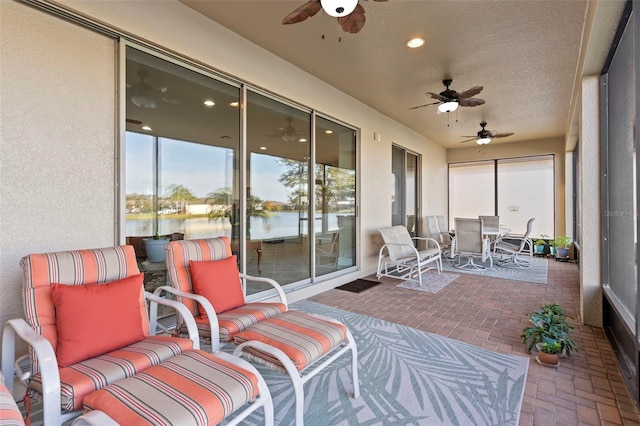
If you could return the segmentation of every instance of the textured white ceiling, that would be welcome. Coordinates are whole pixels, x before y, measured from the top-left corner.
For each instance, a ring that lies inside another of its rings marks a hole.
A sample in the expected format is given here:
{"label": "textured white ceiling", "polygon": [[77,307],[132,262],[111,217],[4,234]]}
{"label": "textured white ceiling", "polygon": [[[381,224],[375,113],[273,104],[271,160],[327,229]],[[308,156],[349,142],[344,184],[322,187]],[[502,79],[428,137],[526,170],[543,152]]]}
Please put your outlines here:
{"label": "textured white ceiling", "polygon": [[[548,1],[480,0],[391,0],[387,2],[359,1],[366,11],[366,26],[357,34],[342,33],[335,20],[322,12],[303,22],[292,25],[281,25],[282,18],[306,1],[244,0],[215,1],[181,0],[186,5],[290,62],[442,145],[449,148],[465,147],[472,143],[460,144],[462,135],[476,135],[481,121],[487,121],[489,130],[516,133],[508,138],[496,139],[491,143],[504,143],[564,136],[570,131],[573,92],[581,77],[581,46],[585,22],[589,22],[589,0]],[[451,114],[436,114],[435,105],[410,111],[410,107],[431,102],[425,92],[442,92],[444,78],[453,78],[452,90],[462,91],[474,86],[484,86],[483,90],[477,97],[487,100],[483,106],[462,108]],[[406,40],[420,35],[427,40],[423,47],[413,50],[406,47]],[[600,9],[620,10],[624,0],[600,2]],[[608,24],[612,34],[616,26]]]}

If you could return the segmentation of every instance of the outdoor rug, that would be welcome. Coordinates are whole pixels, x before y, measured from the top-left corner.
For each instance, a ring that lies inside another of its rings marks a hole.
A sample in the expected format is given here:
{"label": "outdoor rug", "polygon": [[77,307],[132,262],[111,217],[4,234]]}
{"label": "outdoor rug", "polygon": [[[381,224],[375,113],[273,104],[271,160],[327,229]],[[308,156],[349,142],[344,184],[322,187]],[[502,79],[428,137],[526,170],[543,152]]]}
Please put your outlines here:
{"label": "outdoor rug", "polygon": [[438,274],[437,272],[427,271],[422,274],[422,287],[416,278],[404,281],[396,286],[399,287],[435,294],[447,285],[455,280],[460,275],[448,273],[444,273]]}
{"label": "outdoor rug", "polygon": [[[350,354],[345,354],[304,385],[305,398],[304,421],[306,426],[404,425],[518,425],[529,361],[526,357],[502,354],[411,328],[308,301],[291,304],[291,309],[332,317],[341,321],[349,328],[357,343],[359,367],[360,399],[349,398],[352,393],[350,365]],[[273,398],[277,425],[294,425],[293,386],[287,375],[258,366],[268,385]],[[262,425],[262,409],[245,420],[243,424]],[[228,345],[223,350],[231,353],[235,347]]]}
{"label": "outdoor rug", "polygon": [[365,279],[358,279],[349,283],[336,287],[336,289],[341,290],[347,291],[355,293],[360,293],[373,287],[380,284],[382,282]]}
{"label": "outdoor rug", "polygon": [[546,259],[534,257],[531,260],[531,268],[527,269],[508,268],[495,265],[499,257],[494,257],[493,267],[489,267],[489,262],[481,262],[478,258],[474,259],[474,263],[487,267],[486,271],[477,271],[454,268],[457,260],[451,261],[443,261],[443,269],[451,272],[486,276],[505,279],[521,281],[543,284],[547,284],[547,275],[548,265]]}

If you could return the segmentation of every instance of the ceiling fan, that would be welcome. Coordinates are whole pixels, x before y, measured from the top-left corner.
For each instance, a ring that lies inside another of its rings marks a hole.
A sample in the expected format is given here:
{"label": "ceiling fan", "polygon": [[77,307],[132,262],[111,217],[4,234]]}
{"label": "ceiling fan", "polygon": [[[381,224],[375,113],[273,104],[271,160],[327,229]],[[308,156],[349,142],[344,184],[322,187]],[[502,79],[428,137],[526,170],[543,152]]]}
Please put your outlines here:
{"label": "ceiling fan", "polygon": [[483,86],[475,86],[462,92],[458,92],[449,88],[452,82],[452,79],[446,79],[442,81],[446,88],[446,89],[438,94],[430,92],[425,93],[438,101],[430,103],[416,106],[408,109],[415,109],[431,105],[438,105],[438,113],[447,113],[455,111],[459,106],[472,107],[483,105],[485,100],[471,97],[478,94],[483,90]]}
{"label": "ceiling fan", "polygon": [[300,139],[298,138],[306,133],[297,131],[295,127],[292,125],[293,117],[286,117],[287,125],[274,130],[272,134],[265,136],[272,137],[277,137],[281,138],[285,142],[293,142]]}
{"label": "ceiling fan", "polygon": [[149,74],[147,70],[141,69],[136,72],[141,80],[127,85],[128,92],[131,102],[135,105],[142,108],[149,108],[154,109],[158,108],[158,98],[164,102],[176,104],[180,104],[183,102],[181,101],[160,96],[168,91],[167,87],[159,87],[155,88],[145,81]]}
{"label": "ceiling fan", "polygon": [[507,137],[515,134],[511,132],[500,133],[494,132],[496,131],[486,130],[485,128],[487,124],[485,121],[480,123],[482,130],[477,132],[477,136],[461,136],[464,137],[471,138],[460,142],[461,143],[465,143],[470,141],[475,140],[477,144],[481,145],[485,145],[491,142],[492,139],[497,138]]}
{"label": "ceiling fan", "polygon": [[[358,0],[310,0],[289,14],[283,19],[282,24],[294,24],[305,20],[315,15],[322,9],[329,15],[337,18],[338,23],[345,32],[356,34],[363,28],[366,20],[364,8],[358,2]],[[388,0],[373,0],[380,2],[384,2]]]}

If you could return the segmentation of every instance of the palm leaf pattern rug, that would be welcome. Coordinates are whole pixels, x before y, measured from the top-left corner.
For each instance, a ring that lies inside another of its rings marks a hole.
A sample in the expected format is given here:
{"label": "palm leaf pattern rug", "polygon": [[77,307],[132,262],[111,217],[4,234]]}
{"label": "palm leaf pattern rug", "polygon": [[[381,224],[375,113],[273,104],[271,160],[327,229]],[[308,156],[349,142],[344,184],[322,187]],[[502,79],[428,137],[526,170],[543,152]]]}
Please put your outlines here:
{"label": "palm leaf pattern rug", "polygon": [[[357,400],[350,398],[352,391],[349,354],[344,355],[304,385],[305,402],[304,424],[315,426],[354,425],[517,425],[519,417],[529,362],[529,358],[499,353],[404,326],[307,301],[291,304],[292,309],[339,319],[348,327],[356,340],[358,351],[360,389],[361,395]],[[268,385],[273,398],[277,425],[293,425],[293,386],[287,376],[264,367],[258,366]],[[245,420],[245,424],[262,424],[262,409]],[[228,344],[223,350],[232,352],[234,347]]]}

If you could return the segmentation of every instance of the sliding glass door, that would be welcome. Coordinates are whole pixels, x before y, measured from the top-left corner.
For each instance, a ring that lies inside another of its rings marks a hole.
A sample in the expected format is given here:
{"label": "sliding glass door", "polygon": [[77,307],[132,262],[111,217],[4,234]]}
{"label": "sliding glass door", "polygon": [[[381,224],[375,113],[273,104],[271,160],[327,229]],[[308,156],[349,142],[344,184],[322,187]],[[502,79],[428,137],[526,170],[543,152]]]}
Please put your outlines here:
{"label": "sliding glass door", "polygon": [[[237,254],[240,269],[251,275],[269,277],[286,286],[306,284],[314,281],[315,277],[326,276],[356,266],[357,255],[356,230],[356,133],[354,129],[273,96],[209,75],[201,70],[160,58],[142,50],[128,46],[126,64],[126,127],[124,155],[125,195],[125,237],[133,244],[154,235],[190,239],[225,236],[230,239],[232,251]],[[255,283],[247,283],[247,294],[258,293],[268,288]]]}
{"label": "sliding glass door", "polygon": [[417,220],[420,216],[419,189],[419,156],[404,149],[398,146],[392,146],[392,186],[393,190],[392,199],[392,225],[405,225],[412,236],[416,236],[418,228]]}

